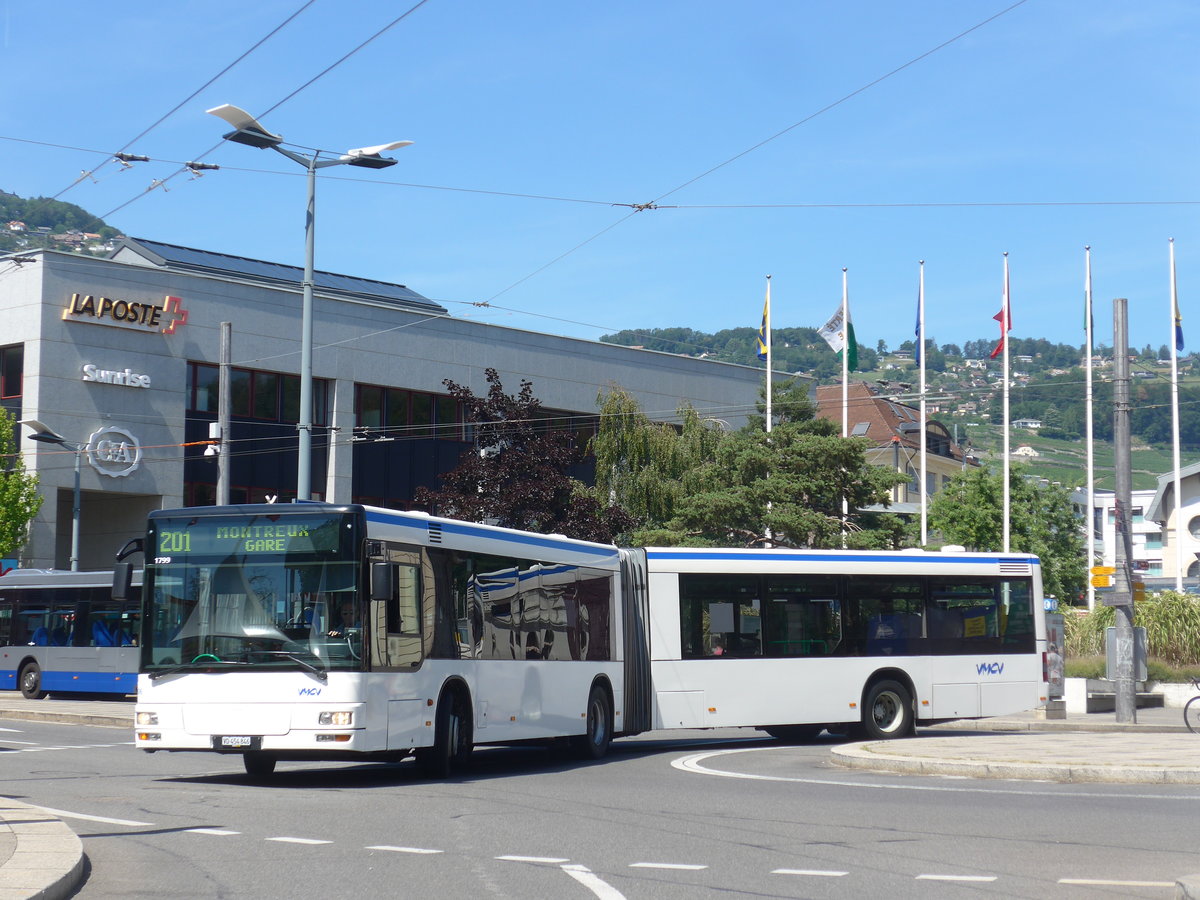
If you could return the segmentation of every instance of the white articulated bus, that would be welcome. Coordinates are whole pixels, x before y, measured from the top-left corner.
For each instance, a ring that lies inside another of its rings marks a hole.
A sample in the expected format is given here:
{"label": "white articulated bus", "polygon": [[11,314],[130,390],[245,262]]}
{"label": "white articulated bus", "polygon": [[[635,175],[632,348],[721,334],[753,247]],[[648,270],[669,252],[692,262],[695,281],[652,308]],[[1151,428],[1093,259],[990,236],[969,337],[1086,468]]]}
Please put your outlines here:
{"label": "white articulated bus", "polygon": [[918,722],[1000,715],[1044,705],[1047,694],[1043,603],[1039,560],[1026,555],[981,553],[647,548],[655,728],[756,726],[780,737],[802,738],[828,727],[837,732],[852,727],[871,739],[907,735]]}
{"label": "white articulated bus", "polygon": [[475,744],[567,738],[586,758],[603,757],[612,737],[661,728],[760,727],[784,739],[853,727],[880,738],[910,733],[916,722],[993,715],[1033,708],[1046,698],[1044,622],[1038,561],[1018,554],[682,549],[628,549],[358,505],[304,503],[159,510],[150,514],[146,539],[136,745],[145,751],[184,750],[239,754],[251,775],[269,775],[278,760],[401,759],[413,752],[429,774],[444,775],[463,763]]}

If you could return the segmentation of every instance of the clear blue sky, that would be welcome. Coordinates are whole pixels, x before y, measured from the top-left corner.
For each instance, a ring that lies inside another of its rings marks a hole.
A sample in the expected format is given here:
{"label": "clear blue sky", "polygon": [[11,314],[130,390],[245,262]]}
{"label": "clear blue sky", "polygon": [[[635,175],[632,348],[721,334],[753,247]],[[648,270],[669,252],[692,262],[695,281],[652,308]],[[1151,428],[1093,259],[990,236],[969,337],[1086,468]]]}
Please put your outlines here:
{"label": "clear blue sky", "polygon": [[[62,195],[131,235],[290,264],[303,262],[303,170],[270,151],[217,143],[225,127],[203,110],[226,102],[242,106],[294,144],[337,151],[397,139],[413,140],[387,171],[335,167],[317,186],[317,267],[406,284],[461,315],[521,328],[592,338],[614,329],[687,326],[706,331],[759,324],[765,275],[772,274],[775,325],[821,325],[840,301],[841,269],[848,266],[852,315],[861,344],[912,338],[918,259],[926,260],[927,334],[945,343],[996,335],[1004,250],[1011,256],[1014,335],[1082,342],[1083,245],[1092,245],[1098,337],[1111,343],[1111,297],[1130,298],[1132,342],[1157,346],[1169,341],[1168,238],[1175,237],[1183,324],[1191,346],[1200,350],[1200,204],[1197,168],[1200,8],[1193,0],[1025,0],[932,0],[916,4],[798,0],[611,0],[605,3],[430,0],[340,64],[320,75],[417,1],[318,1],[127,150],[153,158],[126,171],[101,162],[210,80],[303,5],[303,0],[138,4],[0,2],[6,102],[0,105],[0,188],[26,196],[59,194],[86,169],[96,173]],[[179,175],[148,194],[144,188],[195,158],[223,167],[194,181]],[[627,204],[652,202],[663,207],[631,215]]]}

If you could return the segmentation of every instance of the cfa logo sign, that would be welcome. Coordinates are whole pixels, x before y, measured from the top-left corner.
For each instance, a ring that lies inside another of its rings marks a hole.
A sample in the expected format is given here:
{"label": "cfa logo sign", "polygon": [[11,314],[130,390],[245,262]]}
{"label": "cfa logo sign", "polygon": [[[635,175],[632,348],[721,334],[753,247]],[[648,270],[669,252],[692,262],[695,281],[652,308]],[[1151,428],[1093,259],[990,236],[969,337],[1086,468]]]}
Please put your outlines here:
{"label": "cfa logo sign", "polygon": [[85,321],[93,323],[120,326],[146,332],[156,332],[170,335],[187,322],[188,312],[182,305],[182,299],[174,296],[165,296],[162,306],[147,302],[140,302],[74,293],[62,315],[63,321]]}
{"label": "cfa logo sign", "polygon": [[128,476],[139,467],[142,456],[142,449],[137,438],[128,431],[118,427],[106,427],[95,432],[91,435],[85,449],[89,463],[101,474],[114,478]]}

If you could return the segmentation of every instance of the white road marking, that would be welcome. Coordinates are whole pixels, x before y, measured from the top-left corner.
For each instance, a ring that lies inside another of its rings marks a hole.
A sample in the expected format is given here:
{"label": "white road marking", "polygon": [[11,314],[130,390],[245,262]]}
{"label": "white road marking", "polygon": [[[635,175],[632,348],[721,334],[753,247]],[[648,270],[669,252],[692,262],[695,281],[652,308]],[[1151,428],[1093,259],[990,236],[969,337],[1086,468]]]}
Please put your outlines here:
{"label": "white road marking", "polygon": [[850,874],[845,871],[819,870],[793,869],[776,869],[769,874],[778,875],[813,876],[820,877],[841,877]]}
{"label": "white road marking", "polygon": [[37,809],[55,816],[116,825],[121,825],[131,827],[154,827],[152,823],[97,816],[40,806],[33,806]]}
{"label": "white road marking", "polygon": [[624,895],[615,888],[608,884],[582,865],[562,865],[563,871],[590,890],[601,900],[625,900]]}
{"label": "white road marking", "polygon": [[0,727],[0,731],[4,732],[23,733],[23,729],[17,729],[4,727]]}
{"label": "white road marking", "polygon": [[[769,751],[782,752],[780,747],[770,746],[722,750],[693,754],[673,760],[671,767],[690,773],[741,779],[815,785],[903,791],[950,793],[963,793],[1044,797],[1048,795],[1089,799],[1135,799],[1181,801],[1195,803],[1198,794],[1158,794],[1140,793],[1136,794],[1109,792],[1057,790],[1049,789],[1036,791],[1010,788],[954,787],[933,784],[881,783],[834,779],[825,779],[739,773],[706,767],[700,763],[710,758],[732,754]],[[1163,785],[1170,788],[1195,787],[1191,785]]]}
{"label": "white road marking", "polygon": [[440,854],[444,852],[443,850],[385,845],[373,845],[365,848],[369,850],[374,850],[415,854]]}
{"label": "white road marking", "polygon": [[0,738],[0,743],[7,744],[16,744],[33,746],[38,743],[34,741],[26,741],[3,738]]}
{"label": "white road marking", "polygon": [[923,874],[916,876],[916,880],[950,881],[953,882],[993,882],[997,880],[997,876],[980,876],[960,875],[938,874]]}
{"label": "white road marking", "polygon": [[268,841],[292,843],[306,845],[315,845],[330,844],[334,842],[327,840],[310,839],[295,837],[274,837],[272,838],[267,838]]}
{"label": "white road marking", "polygon": [[553,858],[526,856],[507,855],[494,857],[498,860],[548,864],[561,864],[570,862],[568,858]]}
{"label": "white road marking", "polygon": [[229,830],[225,830],[213,828],[193,828],[189,829],[184,829],[186,833],[220,836],[235,836],[241,834],[241,832]]}
{"label": "white road marking", "polygon": [[1170,888],[1175,886],[1175,882],[1110,880],[1100,879],[1069,879],[1065,878],[1057,880],[1059,884],[1090,886],[1146,887],[1159,887]]}
{"label": "white road marking", "polygon": [[630,864],[629,868],[641,868],[692,871],[697,871],[707,869],[708,865],[684,864],[662,863],[641,862]]}

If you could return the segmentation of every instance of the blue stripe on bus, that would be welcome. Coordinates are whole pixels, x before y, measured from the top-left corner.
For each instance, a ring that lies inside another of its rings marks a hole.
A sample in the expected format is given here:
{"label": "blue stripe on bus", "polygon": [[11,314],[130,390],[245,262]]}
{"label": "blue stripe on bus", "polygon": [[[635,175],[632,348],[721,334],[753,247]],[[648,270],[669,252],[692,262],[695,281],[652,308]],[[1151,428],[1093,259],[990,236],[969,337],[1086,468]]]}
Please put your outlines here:
{"label": "blue stripe on bus", "polygon": [[107,693],[128,694],[136,692],[137,678],[136,673],[92,672],[50,672],[42,670],[42,688],[48,692],[59,691],[99,692]]}
{"label": "blue stripe on bus", "polygon": [[658,560],[698,560],[812,562],[867,562],[897,564],[921,564],[926,563],[949,564],[1022,564],[1033,565],[1038,563],[1037,558],[949,556],[940,554],[917,555],[901,554],[874,555],[841,553],[817,553],[798,551],[775,553],[768,551],[730,551],[726,550],[704,551],[659,551],[647,547],[647,558]]}
{"label": "blue stripe on bus", "polygon": [[[51,671],[43,669],[41,673],[41,687],[46,691],[97,693],[132,694],[137,690],[137,674],[132,672],[117,673],[113,672]],[[18,689],[15,671],[0,672],[0,689],[14,690]]]}
{"label": "blue stripe on bus", "polygon": [[367,510],[366,514],[369,521],[423,530],[427,534],[430,523],[439,527],[443,533],[459,534],[468,537],[495,540],[518,545],[575,552],[601,559],[616,560],[617,549],[572,543],[532,534],[514,534],[492,530],[484,526],[438,519],[411,518],[398,514],[388,514]]}

